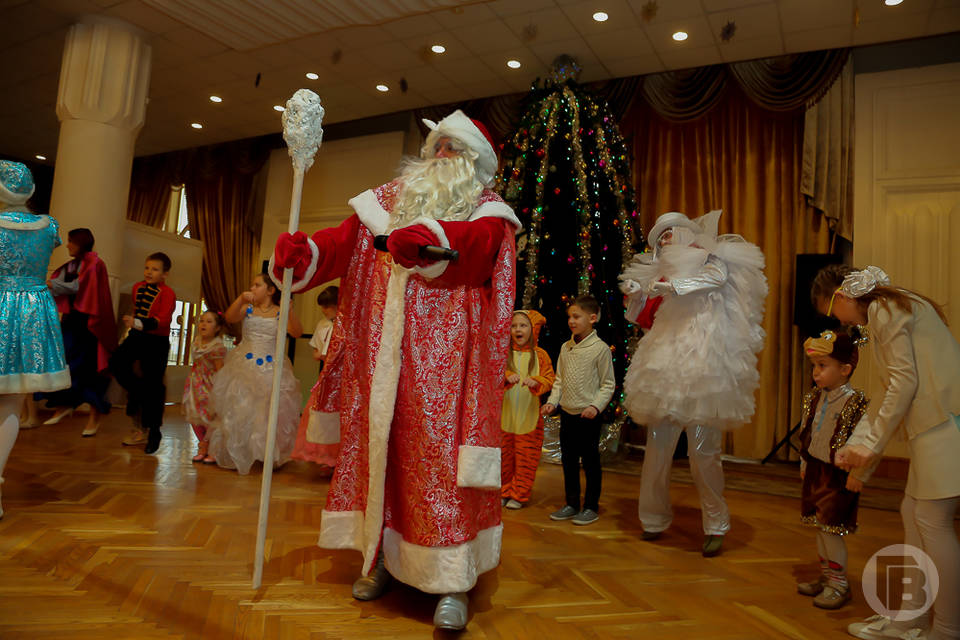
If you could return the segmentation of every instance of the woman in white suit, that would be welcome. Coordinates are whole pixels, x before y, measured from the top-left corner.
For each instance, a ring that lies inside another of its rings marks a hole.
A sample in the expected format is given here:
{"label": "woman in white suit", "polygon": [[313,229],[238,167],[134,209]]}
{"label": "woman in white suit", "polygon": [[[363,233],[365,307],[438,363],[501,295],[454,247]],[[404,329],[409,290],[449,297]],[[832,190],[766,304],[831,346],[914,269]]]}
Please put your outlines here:
{"label": "woman in white suit", "polygon": [[[891,286],[888,276],[876,266],[858,270],[842,265],[831,265],[817,274],[811,294],[818,309],[848,325],[863,325],[885,390],[873,403],[837,457],[838,463],[847,468],[868,466],[883,450],[901,424],[908,440],[910,455],[909,475],[901,508],[905,533],[905,544],[920,548],[931,558],[939,574],[939,592],[933,604],[934,616],[929,628],[926,614],[910,620],[893,621],[880,615],[849,626],[850,633],[860,638],[913,637],[927,630],[927,640],[960,639],[960,546],[953,523],[960,495],[960,344],[950,333],[941,307],[921,294]],[[925,599],[918,592],[911,602],[905,598],[900,610],[921,609]]]}

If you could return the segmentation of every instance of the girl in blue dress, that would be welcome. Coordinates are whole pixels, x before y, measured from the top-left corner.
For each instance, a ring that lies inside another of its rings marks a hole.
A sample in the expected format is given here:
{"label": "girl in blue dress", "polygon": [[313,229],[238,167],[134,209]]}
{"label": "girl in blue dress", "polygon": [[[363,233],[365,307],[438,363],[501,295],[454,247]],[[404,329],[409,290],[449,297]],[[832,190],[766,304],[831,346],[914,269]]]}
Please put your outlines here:
{"label": "girl in blue dress", "polygon": [[19,430],[19,414],[24,394],[42,391],[56,391],[70,386],[70,374],[65,359],[59,320],[54,302],[46,283],[47,266],[53,249],[60,244],[58,223],[50,216],[34,214],[24,205],[34,191],[33,178],[28,168],[20,163],[0,160],[0,479]]}

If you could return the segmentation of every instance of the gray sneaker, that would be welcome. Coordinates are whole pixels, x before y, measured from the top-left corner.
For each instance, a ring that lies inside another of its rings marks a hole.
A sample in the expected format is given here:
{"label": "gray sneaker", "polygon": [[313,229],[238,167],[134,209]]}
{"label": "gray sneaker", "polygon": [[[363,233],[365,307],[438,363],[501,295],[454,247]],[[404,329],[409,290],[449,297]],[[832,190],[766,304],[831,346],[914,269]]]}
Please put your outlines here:
{"label": "gray sneaker", "polygon": [[549,516],[551,520],[559,521],[568,519],[572,518],[578,514],[577,509],[569,505],[567,505],[559,510],[553,513]]}
{"label": "gray sneaker", "polygon": [[572,522],[575,525],[587,525],[596,521],[599,517],[597,513],[591,509],[584,509],[573,517]]}

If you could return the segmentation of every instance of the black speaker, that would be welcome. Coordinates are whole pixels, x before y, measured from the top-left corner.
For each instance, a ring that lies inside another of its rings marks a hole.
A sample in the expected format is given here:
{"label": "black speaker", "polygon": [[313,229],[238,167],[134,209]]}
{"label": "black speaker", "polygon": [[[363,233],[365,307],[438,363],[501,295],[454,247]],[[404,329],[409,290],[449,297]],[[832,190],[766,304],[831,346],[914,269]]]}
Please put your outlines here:
{"label": "black speaker", "polygon": [[820,269],[828,265],[842,263],[841,257],[834,254],[798,254],[796,258],[795,281],[794,324],[798,326],[802,337],[818,336],[825,330],[838,328],[839,324],[835,319],[826,317],[818,312],[813,305],[810,298],[810,292],[813,281]]}

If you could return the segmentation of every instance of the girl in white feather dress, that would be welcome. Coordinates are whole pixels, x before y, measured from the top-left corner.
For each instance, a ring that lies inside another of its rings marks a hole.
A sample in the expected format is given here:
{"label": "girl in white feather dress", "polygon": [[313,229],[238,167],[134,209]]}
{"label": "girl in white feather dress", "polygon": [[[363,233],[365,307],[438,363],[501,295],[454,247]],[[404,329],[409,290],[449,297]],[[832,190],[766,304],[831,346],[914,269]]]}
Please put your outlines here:
{"label": "girl in white feather dress", "polygon": [[736,235],[716,236],[720,210],[694,220],[674,211],[660,216],[649,237],[655,251],[638,255],[621,276],[621,288],[629,295],[627,318],[633,322],[652,298],[663,297],[649,332],[640,340],[624,379],[625,405],[633,421],[649,429],[642,473],[639,512],[646,540],[658,537],[671,524],[672,512],[669,496],[669,476],[673,452],[682,430],[687,429],[691,469],[701,500],[705,538],[702,553],[715,556],[729,527],[729,512],[722,495],[723,476],[720,458],[723,431],[735,428],[749,421],[755,410],[754,394],[759,382],[756,359],[765,335],[760,325],[767,291],[763,255],[759,248]]}
{"label": "girl in white feather dress", "polygon": [[[209,452],[219,466],[235,469],[241,474],[247,474],[255,461],[264,457],[270,400],[274,368],[277,356],[274,352],[278,326],[280,292],[267,274],[256,275],[250,289],[239,296],[224,315],[228,324],[243,320],[242,341],[226,355],[222,369],[214,376],[211,402],[216,418],[215,427],[210,435]],[[301,402],[300,386],[292,371],[292,364],[287,361],[282,372],[274,464],[281,465],[289,460],[296,438]],[[287,329],[289,335],[298,338],[303,331],[295,314],[290,314]]]}

